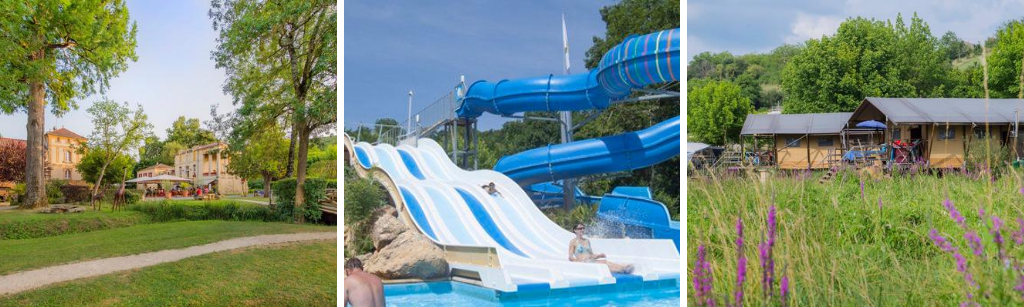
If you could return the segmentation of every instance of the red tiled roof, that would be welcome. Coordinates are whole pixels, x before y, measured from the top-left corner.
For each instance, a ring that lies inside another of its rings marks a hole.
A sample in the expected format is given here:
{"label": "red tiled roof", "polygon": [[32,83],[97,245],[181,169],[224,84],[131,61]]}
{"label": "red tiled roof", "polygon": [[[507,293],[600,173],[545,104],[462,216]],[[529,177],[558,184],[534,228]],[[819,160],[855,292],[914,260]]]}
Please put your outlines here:
{"label": "red tiled roof", "polygon": [[85,140],[86,138],[79,135],[65,128],[59,128],[61,129],[54,130],[47,133],[45,134],[47,135],[51,135],[70,138],[81,139]]}

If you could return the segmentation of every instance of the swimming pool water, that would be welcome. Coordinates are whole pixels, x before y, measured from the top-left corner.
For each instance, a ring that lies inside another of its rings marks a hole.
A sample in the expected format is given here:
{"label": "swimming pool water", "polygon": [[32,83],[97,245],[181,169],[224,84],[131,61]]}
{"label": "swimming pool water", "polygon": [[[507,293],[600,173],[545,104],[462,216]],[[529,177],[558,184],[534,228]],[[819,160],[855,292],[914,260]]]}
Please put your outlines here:
{"label": "swimming pool water", "polygon": [[670,306],[681,306],[679,280],[670,280],[650,283],[644,283],[625,287],[613,285],[585,287],[566,290],[560,289],[548,292],[525,294],[509,294],[459,282],[438,282],[391,285],[385,285],[387,306],[401,307],[438,306],[467,306],[480,307],[503,306]]}

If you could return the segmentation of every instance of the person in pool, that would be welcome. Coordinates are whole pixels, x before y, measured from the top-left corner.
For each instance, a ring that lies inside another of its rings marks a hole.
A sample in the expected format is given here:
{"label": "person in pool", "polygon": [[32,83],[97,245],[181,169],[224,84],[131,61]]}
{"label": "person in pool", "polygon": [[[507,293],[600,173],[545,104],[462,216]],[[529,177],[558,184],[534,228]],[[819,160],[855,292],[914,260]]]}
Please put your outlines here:
{"label": "person in pool", "polygon": [[345,288],[344,295],[344,299],[346,306],[361,307],[382,307],[386,306],[382,283],[379,278],[364,271],[361,261],[354,257],[348,259],[345,263],[344,269],[346,277],[344,284]]}
{"label": "person in pool", "polygon": [[633,270],[633,265],[630,264],[626,265],[619,264],[607,261],[605,254],[594,254],[591,248],[590,241],[582,236],[586,227],[581,223],[575,227],[574,232],[576,234],[576,238],[572,239],[569,244],[569,260],[575,262],[586,262],[606,264],[608,266],[612,273],[623,273],[630,274]]}

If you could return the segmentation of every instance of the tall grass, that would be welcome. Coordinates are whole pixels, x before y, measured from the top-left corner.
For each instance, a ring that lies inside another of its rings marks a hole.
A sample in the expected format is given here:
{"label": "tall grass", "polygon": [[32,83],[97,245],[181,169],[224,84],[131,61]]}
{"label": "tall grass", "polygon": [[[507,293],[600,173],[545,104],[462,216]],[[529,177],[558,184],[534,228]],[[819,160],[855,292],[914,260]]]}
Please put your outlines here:
{"label": "tall grass", "polygon": [[[945,235],[951,244],[971,258],[971,248],[963,238],[964,229],[951,219],[942,202],[948,197],[965,217],[965,227],[974,230],[985,244],[984,253],[993,257],[999,254],[987,218],[978,217],[979,209],[1009,222],[1024,216],[1021,174],[1017,170],[1009,169],[994,181],[973,179],[980,177],[949,172],[943,176],[924,174],[899,175],[889,178],[870,179],[853,172],[840,172],[832,182],[818,184],[819,173],[797,176],[772,175],[764,183],[752,176],[707,176],[688,180],[687,221],[688,259],[697,259],[698,247],[703,244],[714,283],[712,291],[719,302],[729,302],[725,298],[735,292],[738,255],[735,226],[737,219],[743,219],[745,236],[750,243],[764,241],[769,207],[773,204],[777,207],[777,238],[773,253],[777,276],[787,276],[787,304],[796,306],[952,305],[967,301],[968,287],[953,258],[935,245],[928,236],[932,228]],[[760,291],[762,286],[756,279],[744,283],[743,304],[753,306],[778,306],[778,297],[770,299]],[[763,275],[761,266],[747,262],[747,276]],[[758,249],[749,248],[742,250],[746,259],[758,259]],[[688,263],[688,271],[694,275],[694,263]],[[691,300],[696,290],[690,289]],[[1017,223],[1009,223],[1015,231]]]}

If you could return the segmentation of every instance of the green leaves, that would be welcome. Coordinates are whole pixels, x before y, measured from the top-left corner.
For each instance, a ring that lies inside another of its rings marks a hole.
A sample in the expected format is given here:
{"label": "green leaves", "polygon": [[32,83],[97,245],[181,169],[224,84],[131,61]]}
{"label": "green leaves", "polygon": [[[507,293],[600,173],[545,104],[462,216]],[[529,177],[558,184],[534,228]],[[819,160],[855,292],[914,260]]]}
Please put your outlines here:
{"label": "green leaves", "polygon": [[728,141],[737,139],[747,114],[752,111],[750,100],[742,95],[740,87],[730,81],[694,80],[688,83],[687,107],[687,130],[692,140],[712,144],[723,144]]}
{"label": "green leaves", "polygon": [[1024,58],[1024,20],[1013,20],[1005,24],[997,31],[995,38],[997,42],[986,59],[989,66],[989,86],[991,98],[1016,98],[1020,95],[1021,89],[1020,75]]}
{"label": "green leaves", "polygon": [[782,86],[786,93],[785,113],[849,112],[854,110],[864,98],[869,96],[888,97],[933,97],[948,96],[952,93],[967,95],[971,92],[962,87],[956,91],[949,91],[957,86],[954,70],[946,55],[947,49],[931,33],[928,25],[915,14],[908,28],[899,15],[894,22],[860,18],[850,18],[841,24],[835,35],[808,40],[804,52],[795,56],[783,71]]}
{"label": "green leaves", "polygon": [[108,87],[110,79],[126,69],[129,60],[136,60],[136,28],[134,23],[129,24],[129,14],[123,0],[104,1],[100,0],[66,1],[43,0],[26,3],[21,1],[0,3],[0,64],[0,98],[0,112],[9,114],[27,109],[29,97],[28,81],[42,81],[46,88],[46,98],[54,114],[61,114],[76,107],[75,99],[102,92]]}

